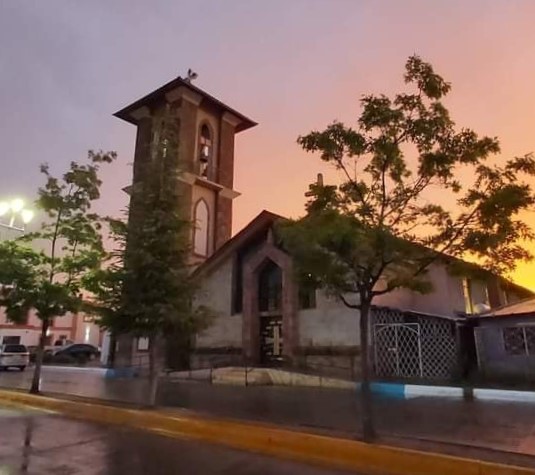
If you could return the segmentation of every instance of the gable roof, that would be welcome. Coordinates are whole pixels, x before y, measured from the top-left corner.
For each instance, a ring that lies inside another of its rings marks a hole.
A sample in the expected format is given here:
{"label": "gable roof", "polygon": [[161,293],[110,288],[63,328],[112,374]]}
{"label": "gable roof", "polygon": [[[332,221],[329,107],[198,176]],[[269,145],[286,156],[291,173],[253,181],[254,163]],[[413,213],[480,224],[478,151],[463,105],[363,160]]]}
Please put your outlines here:
{"label": "gable roof", "polygon": [[239,132],[248,129],[257,125],[257,123],[235,110],[201,89],[195,86],[190,82],[180,77],[177,77],[159,88],[130,104],[113,114],[114,116],[133,124],[137,125],[136,119],[130,114],[141,107],[150,105],[172,90],[182,86],[202,96],[203,100],[215,106],[219,109],[230,113],[240,119],[240,123],[236,127],[236,131]]}
{"label": "gable roof", "polygon": [[[239,232],[222,246],[194,271],[194,275],[199,276],[204,275],[214,269],[217,265],[234,252],[239,249],[262,231],[266,230],[273,225],[276,221],[289,219],[268,211],[263,210]],[[535,301],[534,292],[511,281],[503,277],[496,276],[502,284],[507,284],[508,288],[525,295],[531,296],[517,303],[531,301],[533,310],[535,313]],[[459,258],[445,254],[441,254],[440,259],[447,262],[463,262],[475,268],[479,269],[487,275],[496,275],[474,263],[468,263]],[[517,304],[511,304],[512,307]]]}
{"label": "gable roof", "polygon": [[239,249],[253,238],[259,233],[268,229],[277,221],[287,219],[279,215],[263,210],[239,232],[224,244],[195,270],[193,275],[197,276],[204,275],[212,270],[230,255]]}

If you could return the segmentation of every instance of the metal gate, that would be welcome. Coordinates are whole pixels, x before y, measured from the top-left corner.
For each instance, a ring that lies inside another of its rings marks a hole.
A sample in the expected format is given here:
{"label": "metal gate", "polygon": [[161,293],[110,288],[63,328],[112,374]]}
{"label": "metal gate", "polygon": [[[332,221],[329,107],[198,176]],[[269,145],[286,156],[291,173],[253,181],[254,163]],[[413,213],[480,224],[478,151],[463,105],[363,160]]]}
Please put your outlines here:
{"label": "metal gate", "polygon": [[260,319],[261,326],[260,343],[260,351],[261,363],[267,365],[280,365],[283,361],[283,345],[282,322],[282,316],[262,316]]}
{"label": "metal gate", "polygon": [[402,378],[423,377],[422,350],[420,324],[416,323],[387,323],[387,324],[374,324],[374,349],[375,375],[381,377],[398,377]]}

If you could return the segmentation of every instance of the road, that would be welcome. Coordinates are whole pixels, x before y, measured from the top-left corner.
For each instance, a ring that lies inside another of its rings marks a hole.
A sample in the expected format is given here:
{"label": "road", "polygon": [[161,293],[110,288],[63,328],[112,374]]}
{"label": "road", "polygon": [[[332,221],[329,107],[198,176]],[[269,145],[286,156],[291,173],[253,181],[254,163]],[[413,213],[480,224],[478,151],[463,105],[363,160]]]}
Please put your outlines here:
{"label": "road", "polygon": [[[443,447],[421,445],[414,447],[426,450],[438,450],[460,455],[465,453],[465,446],[478,447],[483,450],[498,450],[531,456],[535,455],[535,405],[527,403],[466,401],[424,397],[407,400],[375,399],[374,406],[376,425],[381,435],[395,439],[392,443],[404,445],[408,443],[413,444],[415,440],[450,445]],[[240,387],[211,385],[206,383],[176,382],[165,381],[161,384],[158,398],[160,406],[184,408],[215,416],[259,421],[301,428],[327,431],[346,437],[358,437],[359,419],[359,406],[355,393],[347,390],[331,390],[323,388],[269,387]],[[44,368],[42,390],[47,391],[135,403],[145,402],[146,386],[144,380],[106,380],[101,374],[86,370]],[[0,387],[29,388],[31,372],[22,373],[12,371],[0,373]],[[459,452],[453,446],[462,446]]]}
{"label": "road", "polygon": [[202,474],[265,475],[271,474],[284,475],[343,475],[349,472],[333,471],[276,459],[186,440],[179,440],[140,431],[113,428],[73,420],[63,417],[35,411],[14,410],[0,406],[0,473],[5,475],[26,474],[42,475],[46,474],[111,475],[151,475]]}

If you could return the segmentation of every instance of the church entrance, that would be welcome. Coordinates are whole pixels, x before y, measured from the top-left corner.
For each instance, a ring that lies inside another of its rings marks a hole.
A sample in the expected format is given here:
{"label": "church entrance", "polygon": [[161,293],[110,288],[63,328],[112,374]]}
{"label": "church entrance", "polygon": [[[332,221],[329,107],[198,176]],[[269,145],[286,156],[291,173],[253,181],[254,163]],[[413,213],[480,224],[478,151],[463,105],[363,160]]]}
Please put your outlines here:
{"label": "church entrance", "polygon": [[273,366],[282,364],[283,360],[282,306],[282,272],[280,267],[276,265],[273,261],[267,260],[264,264],[259,274],[258,285],[258,304],[260,323],[259,327],[260,331],[260,363],[264,365]]}

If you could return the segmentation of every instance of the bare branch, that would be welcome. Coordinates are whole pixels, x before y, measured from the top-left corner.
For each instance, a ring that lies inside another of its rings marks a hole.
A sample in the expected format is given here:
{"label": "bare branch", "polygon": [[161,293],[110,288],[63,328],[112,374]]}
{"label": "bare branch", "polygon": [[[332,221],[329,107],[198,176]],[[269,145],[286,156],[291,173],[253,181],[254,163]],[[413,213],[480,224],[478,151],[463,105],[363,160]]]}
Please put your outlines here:
{"label": "bare branch", "polygon": [[343,294],[339,293],[338,296],[345,306],[352,309],[360,309],[360,304],[353,304],[348,301]]}

